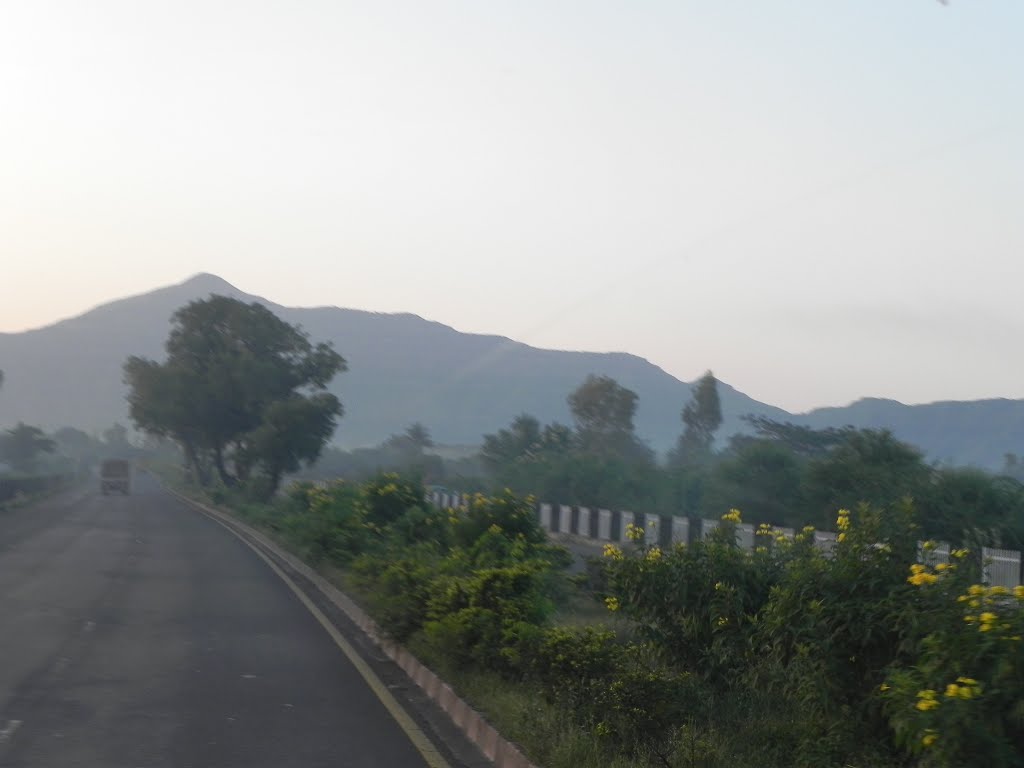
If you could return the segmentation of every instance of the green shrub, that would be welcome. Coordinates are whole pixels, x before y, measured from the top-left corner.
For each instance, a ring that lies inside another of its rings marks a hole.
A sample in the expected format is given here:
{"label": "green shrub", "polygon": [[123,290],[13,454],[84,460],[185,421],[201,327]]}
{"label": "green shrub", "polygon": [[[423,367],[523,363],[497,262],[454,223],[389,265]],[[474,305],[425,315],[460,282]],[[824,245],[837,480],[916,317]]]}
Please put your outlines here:
{"label": "green shrub", "polygon": [[924,598],[944,605],[943,618],[920,644],[920,654],[909,663],[895,664],[880,691],[885,703],[885,711],[898,743],[909,753],[920,757],[923,765],[945,766],[975,765],[998,766],[1024,766],[1024,586],[1013,591],[976,584],[966,588],[946,570],[916,569],[912,576]]}
{"label": "green shrub", "polygon": [[378,530],[386,528],[403,516],[412,508],[426,508],[425,490],[420,483],[409,481],[394,473],[385,473],[363,485],[361,495],[361,504],[363,508],[366,522],[372,527]]}
{"label": "green shrub", "polygon": [[[610,544],[606,548],[608,606],[630,620],[638,633],[660,650],[668,661],[684,670],[709,678],[733,675],[743,668],[756,614],[766,602],[771,588],[778,577],[779,563],[768,557],[753,557],[735,544],[735,527],[727,520],[709,540],[665,550],[657,546],[644,547],[634,556],[625,556],[620,548]],[[629,534],[636,539],[642,538],[642,530],[634,527]]]}
{"label": "green shrub", "polygon": [[370,541],[370,532],[366,524],[363,510],[358,503],[360,497],[356,488],[340,482],[326,487],[304,485],[290,492],[286,508],[290,511],[280,520],[280,529],[294,543],[300,547],[313,562],[327,561],[340,565],[346,564],[366,549]]}
{"label": "green shrub", "polygon": [[398,642],[405,642],[421,629],[426,620],[429,602],[436,589],[439,556],[435,547],[427,543],[417,547],[404,550],[400,555],[389,553],[363,554],[351,563],[352,571],[358,585],[372,595],[374,614],[383,629]]}
{"label": "green shrub", "polygon": [[428,620],[424,626],[425,641],[437,653],[443,653],[458,664],[472,664],[482,668],[510,671],[509,654],[502,651],[519,632],[522,624],[541,625],[551,616],[554,606],[544,592],[542,574],[544,564],[534,561],[506,567],[476,569],[467,575],[443,577],[434,582],[427,610]]}

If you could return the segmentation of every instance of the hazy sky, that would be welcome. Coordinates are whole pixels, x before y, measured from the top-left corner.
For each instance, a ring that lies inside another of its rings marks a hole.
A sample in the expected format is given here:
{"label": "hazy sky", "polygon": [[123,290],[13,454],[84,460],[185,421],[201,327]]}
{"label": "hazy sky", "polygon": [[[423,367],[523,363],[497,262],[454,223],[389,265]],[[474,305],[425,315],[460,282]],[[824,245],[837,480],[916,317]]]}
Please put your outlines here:
{"label": "hazy sky", "polygon": [[1019,0],[795,0],[415,2],[0,0],[0,330],[13,331],[48,323],[114,297],[149,290],[205,270],[280,303],[413,312],[467,331],[498,333],[542,347],[636,352],[686,380],[706,369],[761,400],[798,410],[872,395],[914,401],[1024,395],[1024,3]]}

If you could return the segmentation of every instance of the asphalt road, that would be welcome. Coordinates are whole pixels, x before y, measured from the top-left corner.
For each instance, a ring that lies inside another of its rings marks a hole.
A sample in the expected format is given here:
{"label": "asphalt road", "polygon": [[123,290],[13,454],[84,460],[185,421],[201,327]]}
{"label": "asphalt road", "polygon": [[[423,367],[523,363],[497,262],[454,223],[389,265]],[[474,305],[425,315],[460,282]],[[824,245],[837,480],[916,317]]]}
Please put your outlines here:
{"label": "asphalt road", "polygon": [[119,768],[281,768],[287,766],[350,768],[426,766],[424,758],[323,628],[265,563],[231,533],[159,489],[151,479],[140,478],[134,495],[123,497],[77,491],[34,507],[0,514],[0,766]]}

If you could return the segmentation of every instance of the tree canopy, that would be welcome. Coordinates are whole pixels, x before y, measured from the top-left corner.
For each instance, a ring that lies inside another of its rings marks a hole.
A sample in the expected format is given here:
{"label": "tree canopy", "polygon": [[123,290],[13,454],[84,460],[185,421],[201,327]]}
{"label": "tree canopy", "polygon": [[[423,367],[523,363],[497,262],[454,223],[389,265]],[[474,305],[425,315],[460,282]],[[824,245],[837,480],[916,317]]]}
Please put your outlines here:
{"label": "tree canopy", "polygon": [[578,448],[585,453],[598,456],[619,458],[631,462],[648,462],[652,460],[651,452],[639,439],[635,433],[634,422],[638,400],[637,393],[623,386],[611,377],[591,374],[567,399],[576,426],[575,441]]}
{"label": "tree canopy", "polygon": [[347,367],[344,359],[327,343],[312,344],[305,332],[284,322],[263,305],[213,295],[207,300],[194,301],[175,313],[166,346],[167,358],[163,363],[133,356],[123,365],[131,417],[140,431],[176,440],[201,482],[208,482],[213,473],[228,487],[248,483],[265,495],[275,492],[283,475],[317,459],[344,411],[338,398],[326,390],[330,381]]}

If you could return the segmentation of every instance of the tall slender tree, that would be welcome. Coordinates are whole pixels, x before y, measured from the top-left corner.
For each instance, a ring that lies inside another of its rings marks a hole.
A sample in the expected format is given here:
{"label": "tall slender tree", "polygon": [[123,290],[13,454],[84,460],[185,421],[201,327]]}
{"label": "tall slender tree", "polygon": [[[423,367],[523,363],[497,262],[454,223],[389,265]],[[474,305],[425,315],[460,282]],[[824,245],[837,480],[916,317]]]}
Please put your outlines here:
{"label": "tall slender tree", "polygon": [[672,458],[674,463],[683,465],[699,463],[707,459],[713,452],[714,435],[721,425],[723,420],[720,400],[717,388],[717,381],[710,369],[694,385],[690,401],[684,407],[681,414],[684,430],[680,437]]}

